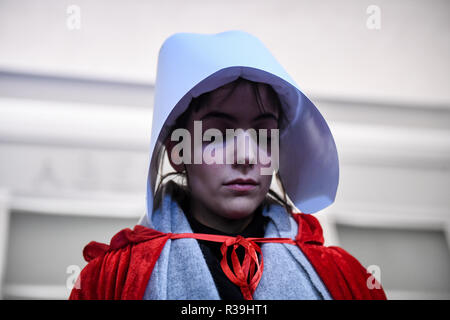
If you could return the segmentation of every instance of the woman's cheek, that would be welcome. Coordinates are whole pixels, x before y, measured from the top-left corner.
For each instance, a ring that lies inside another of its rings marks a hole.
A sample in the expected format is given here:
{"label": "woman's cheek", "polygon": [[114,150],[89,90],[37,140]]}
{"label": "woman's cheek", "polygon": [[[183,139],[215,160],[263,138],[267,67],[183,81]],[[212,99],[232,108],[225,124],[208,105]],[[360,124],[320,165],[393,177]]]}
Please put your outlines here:
{"label": "woman's cheek", "polygon": [[225,164],[225,161],[224,148],[222,143],[212,142],[205,142],[203,145],[201,152],[202,152],[202,157],[203,163],[206,163],[207,165],[211,165],[215,166],[223,164]]}

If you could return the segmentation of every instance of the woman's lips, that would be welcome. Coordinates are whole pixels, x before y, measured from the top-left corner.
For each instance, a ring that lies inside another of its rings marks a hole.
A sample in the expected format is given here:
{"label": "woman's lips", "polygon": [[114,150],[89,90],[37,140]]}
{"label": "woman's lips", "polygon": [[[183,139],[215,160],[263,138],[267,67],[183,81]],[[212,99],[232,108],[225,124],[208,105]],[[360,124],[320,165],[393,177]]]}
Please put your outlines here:
{"label": "woman's lips", "polygon": [[253,184],[244,184],[236,183],[232,183],[230,184],[226,184],[225,187],[232,190],[237,191],[241,191],[239,192],[246,191],[251,191],[257,188],[257,185]]}
{"label": "woman's lips", "polygon": [[227,188],[234,191],[242,192],[246,192],[251,191],[257,188],[258,184],[257,182],[251,179],[236,179],[224,184],[226,188]]}

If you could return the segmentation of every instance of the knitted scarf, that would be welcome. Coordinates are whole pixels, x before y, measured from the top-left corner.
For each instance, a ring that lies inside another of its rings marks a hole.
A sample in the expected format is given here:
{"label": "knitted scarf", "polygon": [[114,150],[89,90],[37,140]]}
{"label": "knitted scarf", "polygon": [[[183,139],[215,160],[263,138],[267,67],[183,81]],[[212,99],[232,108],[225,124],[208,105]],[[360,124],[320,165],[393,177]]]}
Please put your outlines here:
{"label": "knitted scarf", "polygon": [[[179,239],[169,239],[165,245],[158,260],[155,265],[144,294],[144,299],[151,300],[167,299],[174,300],[198,299],[203,300],[215,300],[220,298],[212,276],[196,238],[181,238]],[[254,299],[281,300],[324,299],[332,299],[330,294],[312,266],[299,247],[289,243],[276,243],[268,242],[259,244],[264,263],[262,274],[252,295]],[[142,225],[166,233],[193,233],[179,200],[185,195],[182,187],[171,181],[165,184],[155,197],[155,209],[150,219],[146,217],[139,223]],[[265,238],[288,238],[294,240],[297,234],[298,228],[297,224],[284,207],[274,201],[266,200],[263,205],[262,214],[270,219],[265,230]]]}

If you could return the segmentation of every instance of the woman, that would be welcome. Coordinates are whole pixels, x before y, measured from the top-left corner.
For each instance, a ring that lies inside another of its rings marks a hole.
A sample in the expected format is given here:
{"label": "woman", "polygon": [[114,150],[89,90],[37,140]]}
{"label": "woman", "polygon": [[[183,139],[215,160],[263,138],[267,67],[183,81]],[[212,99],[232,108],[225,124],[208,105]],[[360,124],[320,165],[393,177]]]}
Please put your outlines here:
{"label": "woman", "polygon": [[[371,277],[356,259],[339,247],[323,247],[322,228],[311,214],[327,207],[334,201],[338,183],[339,168],[336,148],[330,130],[320,113],[259,40],[245,32],[230,31],[217,34],[178,33],[168,38],[159,52],[151,142],[151,158],[147,184],[147,213],[135,228],[122,230],[114,236],[109,245],[92,242],[83,250],[84,257],[89,263],[83,270],[71,295],[73,299],[386,299],[384,291],[378,284],[373,285]],[[165,152],[175,174],[162,175]],[[280,187],[281,195],[270,189],[273,174]],[[181,182],[165,181],[171,175],[181,176]]]}

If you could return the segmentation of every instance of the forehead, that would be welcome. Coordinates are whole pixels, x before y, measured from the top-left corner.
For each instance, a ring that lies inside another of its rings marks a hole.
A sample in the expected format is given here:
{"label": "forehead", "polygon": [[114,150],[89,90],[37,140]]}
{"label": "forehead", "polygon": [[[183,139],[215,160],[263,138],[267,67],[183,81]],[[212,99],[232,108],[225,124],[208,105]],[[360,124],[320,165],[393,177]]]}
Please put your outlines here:
{"label": "forehead", "polygon": [[243,79],[238,79],[206,94],[203,98],[195,114],[200,117],[210,112],[217,111],[234,115],[238,118],[242,119],[256,117],[262,113],[269,113],[278,118],[280,110],[280,105],[278,96],[271,86],[266,84],[253,82]]}

